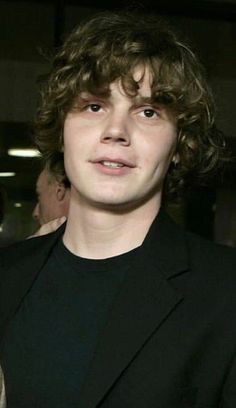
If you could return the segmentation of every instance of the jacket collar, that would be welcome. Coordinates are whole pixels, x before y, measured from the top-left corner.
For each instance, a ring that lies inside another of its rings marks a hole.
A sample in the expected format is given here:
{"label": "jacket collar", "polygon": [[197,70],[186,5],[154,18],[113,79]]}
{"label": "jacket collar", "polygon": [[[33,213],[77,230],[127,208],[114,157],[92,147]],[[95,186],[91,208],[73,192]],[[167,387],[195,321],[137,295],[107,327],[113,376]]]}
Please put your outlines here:
{"label": "jacket collar", "polygon": [[149,261],[154,267],[158,267],[163,276],[168,279],[179,274],[188,269],[189,265],[189,261],[188,250],[186,242],[186,234],[184,230],[174,222],[168,214],[162,209],[161,210],[151,226],[143,244],[143,249],[148,257]]}

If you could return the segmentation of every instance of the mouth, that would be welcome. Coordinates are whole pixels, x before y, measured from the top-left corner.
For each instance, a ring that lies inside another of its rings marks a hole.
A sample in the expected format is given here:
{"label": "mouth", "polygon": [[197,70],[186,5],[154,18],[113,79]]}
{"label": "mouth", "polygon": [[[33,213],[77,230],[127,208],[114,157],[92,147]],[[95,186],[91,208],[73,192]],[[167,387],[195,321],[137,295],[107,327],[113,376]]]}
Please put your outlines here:
{"label": "mouth", "polygon": [[104,166],[110,168],[120,168],[125,166],[125,164],[117,162],[104,160],[103,162],[103,160],[98,163],[100,163]]}
{"label": "mouth", "polygon": [[133,168],[135,167],[134,164],[126,160],[122,159],[117,159],[103,158],[94,161],[95,164],[99,164],[107,168],[112,169],[118,169],[124,167]]}
{"label": "mouth", "polygon": [[133,163],[122,158],[101,157],[96,159],[91,161],[91,162],[95,167],[98,172],[104,175],[109,176],[124,176],[130,174],[130,173],[135,166]]}

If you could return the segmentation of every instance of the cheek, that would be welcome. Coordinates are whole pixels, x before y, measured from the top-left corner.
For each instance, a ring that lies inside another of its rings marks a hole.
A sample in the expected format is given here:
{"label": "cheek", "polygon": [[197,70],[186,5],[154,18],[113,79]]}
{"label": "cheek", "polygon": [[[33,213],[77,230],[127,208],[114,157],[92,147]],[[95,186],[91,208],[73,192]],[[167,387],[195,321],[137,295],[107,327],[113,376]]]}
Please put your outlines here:
{"label": "cheek", "polygon": [[170,162],[175,150],[175,146],[171,145],[166,144],[162,145],[154,144],[151,149],[145,150],[143,148],[141,157],[140,158],[144,165],[151,167],[155,167],[163,163],[168,163]]}
{"label": "cheek", "polygon": [[86,160],[87,155],[84,153],[84,149],[83,148],[77,140],[74,144],[68,143],[68,139],[66,142],[65,140],[64,151],[64,164],[66,173],[71,183],[76,185],[82,183],[84,178],[84,165],[83,165]]}
{"label": "cheek", "polygon": [[176,132],[172,131],[160,140],[158,144],[157,143],[155,148],[153,145],[153,152],[156,152],[156,156],[162,161],[167,161],[168,163],[171,159],[176,149],[177,139]]}
{"label": "cheek", "polygon": [[64,138],[64,158],[65,166],[70,166],[72,163],[74,166],[74,162],[77,158],[77,162],[79,156],[78,151],[81,151],[81,149],[79,145],[79,141],[77,137],[76,139],[76,136],[70,135],[65,135]]}
{"label": "cheek", "polygon": [[170,164],[174,154],[175,150],[175,143],[169,143],[169,141],[162,144],[153,144],[151,149],[143,150],[140,159],[141,165],[144,170],[150,174],[156,174],[160,176],[161,172],[164,176],[168,170]]}
{"label": "cheek", "polygon": [[88,145],[89,135],[81,130],[70,126],[65,126],[64,131],[64,156],[68,155],[71,157],[78,156],[78,152],[82,152],[86,150],[86,148]]}

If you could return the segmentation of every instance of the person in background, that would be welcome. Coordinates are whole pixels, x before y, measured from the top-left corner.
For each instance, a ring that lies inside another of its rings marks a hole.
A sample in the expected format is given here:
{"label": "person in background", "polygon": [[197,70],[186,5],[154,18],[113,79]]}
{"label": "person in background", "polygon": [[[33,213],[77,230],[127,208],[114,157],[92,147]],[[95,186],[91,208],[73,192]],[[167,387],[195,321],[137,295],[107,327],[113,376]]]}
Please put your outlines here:
{"label": "person in background", "polygon": [[4,382],[3,373],[1,367],[0,368],[0,408],[6,408],[6,403],[5,390],[5,386]]}
{"label": "person in background", "polygon": [[[41,227],[46,224],[50,226],[55,224],[55,222],[51,222],[56,219],[60,219],[65,220],[61,217],[66,217],[68,213],[70,196],[70,183],[61,167],[61,162],[57,159],[50,163],[50,165],[45,165],[38,177],[36,184],[37,203],[36,204],[32,214],[33,218],[38,222]],[[56,222],[56,226],[59,224]]]}
{"label": "person in background", "polygon": [[234,249],[220,246],[185,231],[171,220],[165,211],[164,203],[195,178],[204,180],[215,170],[224,155],[224,142],[215,125],[213,100],[201,65],[193,52],[170,28],[153,16],[130,13],[103,13],[80,24],[65,41],[53,60],[52,69],[42,88],[42,102],[39,108],[36,127],[36,142],[44,158],[49,161],[61,151],[71,188],[67,221],[54,233],[21,242],[0,252],[0,362],[3,370],[8,408],[73,408],[133,408],[236,407],[236,253]]}

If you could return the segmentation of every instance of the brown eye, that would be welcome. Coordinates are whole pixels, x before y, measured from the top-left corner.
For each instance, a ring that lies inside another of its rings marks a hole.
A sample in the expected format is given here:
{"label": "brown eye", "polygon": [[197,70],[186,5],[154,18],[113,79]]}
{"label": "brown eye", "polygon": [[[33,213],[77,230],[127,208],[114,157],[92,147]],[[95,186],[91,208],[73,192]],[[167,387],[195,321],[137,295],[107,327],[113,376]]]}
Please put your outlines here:
{"label": "brown eye", "polygon": [[99,112],[99,111],[101,108],[102,107],[98,104],[91,104],[87,107],[93,112]]}
{"label": "brown eye", "polygon": [[156,114],[156,112],[152,109],[145,109],[144,111],[144,115],[149,118],[151,118],[155,116]]}

